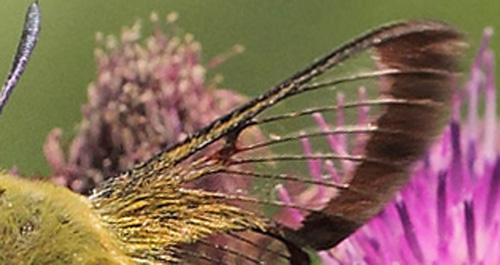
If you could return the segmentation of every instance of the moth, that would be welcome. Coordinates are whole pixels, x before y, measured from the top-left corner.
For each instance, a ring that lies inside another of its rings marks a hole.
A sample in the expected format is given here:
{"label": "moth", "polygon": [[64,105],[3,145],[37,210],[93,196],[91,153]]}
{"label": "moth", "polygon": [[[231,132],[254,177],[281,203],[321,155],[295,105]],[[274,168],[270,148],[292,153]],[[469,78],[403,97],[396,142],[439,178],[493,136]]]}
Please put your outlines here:
{"label": "moth", "polygon": [[[22,179],[4,171],[0,175],[0,264],[311,264],[309,253],[333,248],[380,211],[407,180],[413,164],[423,155],[443,128],[449,111],[452,83],[458,72],[458,62],[464,46],[462,35],[454,28],[444,23],[433,21],[406,21],[386,25],[362,35],[329,53],[262,94],[214,121],[182,141],[163,150],[149,159],[107,180],[98,186],[88,198],[49,183]],[[12,69],[0,95],[0,112],[20,77],[37,40],[41,23],[40,9],[36,2],[29,7],[22,37]],[[336,125],[326,122],[341,112],[352,112],[344,116],[353,121],[353,114],[368,109],[370,117],[365,121]],[[335,96],[341,91],[355,91],[361,84],[366,88],[366,97],[335,104]],[[312,177],[305,169],[313,162],[322,170]],[[262,134],[250,142],[242,138],[254,129]],[[223,183],[231,185],[202,185],[208,179],[215,183]],[[303,145],[315,145],[314,153]],[[280,194],[285,189],[292,198]]]}

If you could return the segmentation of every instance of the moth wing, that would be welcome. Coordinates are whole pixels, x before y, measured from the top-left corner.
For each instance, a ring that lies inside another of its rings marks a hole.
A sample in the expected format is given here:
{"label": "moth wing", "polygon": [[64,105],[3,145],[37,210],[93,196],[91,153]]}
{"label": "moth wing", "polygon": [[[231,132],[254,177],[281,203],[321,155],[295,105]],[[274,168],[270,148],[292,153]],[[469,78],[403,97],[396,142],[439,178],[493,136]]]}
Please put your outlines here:
{"label": "moth wing", "polygon": [[207,126],[184,141],[165,150],[144,163],[105,183],[91,198],[97,210],[110,221],[111,227],[122,234],[122,241],[131,243],[130,254],[138,259],[203,264],[258,264],[262,262],[304,264],[310,262],[303,249],[323,250],[333,247],[381,210],[406,181],[412,164],[421,157],[440,132],[448,113],[452,82],[457,71],[458,58],[464,45],[461,35],[449,25],[432,21],[411,21],[388,25],[370,32],[335,50],[261,95]]}

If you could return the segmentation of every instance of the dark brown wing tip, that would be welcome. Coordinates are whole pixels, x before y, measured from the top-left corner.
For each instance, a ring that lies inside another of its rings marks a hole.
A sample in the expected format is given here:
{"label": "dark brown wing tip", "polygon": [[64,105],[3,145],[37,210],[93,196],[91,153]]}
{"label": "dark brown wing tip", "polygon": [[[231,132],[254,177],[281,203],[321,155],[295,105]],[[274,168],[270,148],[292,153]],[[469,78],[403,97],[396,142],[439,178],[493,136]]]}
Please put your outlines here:
{"label": "dark brown wing tip", "polygon": [[[380,70],[400,70],[406,74],[384,76],[380,82],[382,91],[389,96],[400,99],[417,100],[425,104],[404,104],[387,106],[375,122],[380,130],[372,134],[365,147],[364,155],[372,160],[363,162],[356,168],[354,177],[348,190],[342,190],[337,197],[333,198],[323,210],[311,214],[305,219],[301,228],[297,230],[285,230],[285,238],[300,246],[307,246],[317,250],[328,249],[336,245],[380,211],[383,207],[406,182],[411,165],[423,155],[443,129],[449,112],[452,87],[455,75],[459,68],[459,62],[462,52],[466,46],[461,33],[447,24],[435,21],[409,21],[385,26],[364,36],[358,40],[371,42],[375,52],[375,60]],[[391,131],[397,134],[381,133],[383,131]],[[385,162],[376,164],[373,160]]]}
{"label": "dark brown wing tip", "polygon": [[376,51],[379,57],[377,60],[388,68],[405,69],[416,69],[420,68],[435,69],[451,72],[458,72],[458,60],[466,45],[464,38],[462,33],[448,24],[437,21],[410,21],[393,24],[386,26],[388,33],[395,36],[389,40],[376,45]]}
{"label": "dark brown wing tip", "polygon": [[380,129],[401,132],[397,137],[385,135],[374,134],[367,145],[365,155],[369,157],[400,163],[413,162],[422,156],[429,146],[440,133],[449,115],[452,86],[456,74],[459,68],[459,61],[465,46],[462,34],[452,27],[444,23],[435,21],[413,21],[397,24],[391,31],[397,32],[409,27],[412,31],[375,46],[376,58],[378,65],[382,70],[393,69],[404,71],[425,70],[421,73],[396,75],[385,77],[381,85],[386,94],[395,98],[409,100],[420,100],[428,103],[415,105],[389,105],[377,120],[376,124]]}

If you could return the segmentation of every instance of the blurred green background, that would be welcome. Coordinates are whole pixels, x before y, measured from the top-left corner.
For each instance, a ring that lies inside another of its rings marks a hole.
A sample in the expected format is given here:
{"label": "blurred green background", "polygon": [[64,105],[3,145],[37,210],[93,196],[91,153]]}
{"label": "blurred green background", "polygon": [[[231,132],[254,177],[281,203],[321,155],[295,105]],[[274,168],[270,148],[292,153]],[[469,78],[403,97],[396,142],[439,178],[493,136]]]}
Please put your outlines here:
{"label": "blurred green background", "polygon": [[[203,46],[205,61],[237,44],[243,44],[247,51],[217,68],[215,72],[222,73],[225,79],[221,86],[231,88],[250,96],[257,94],[308,64],[315,58],[348,40],[369,29],[390,21],[417,18],[429,18],[447,21],[462,29],[468,35],[471,45],[465,65],[470,61],[477,47],[484,26],[492,26],[500,31],[500,3],[496,0],[483,1],[451,0],[421,0],[405,1],[397,0],[375,1],[317,1],[285,0],[273,1],[261,0],[247,1],[198,0],[192,1],[164,0],[133,1],[129,0],[41,0],[43,15],[43,32],[38,48],[0,123],[0,168],[10,168],[16,164],[23,174],[48,174],[48,168],[43,157],[42,146],[49,131],[55,127],[60,127],[66,132],[71,132],[74,126],[80,119],[80,105],[86,101],[86,87],[93,78],[95,70],[93,53],[95,46],[94,36],[97,31],[118,34],[122,26],[132,24],[137,18],[147,22],[152,11],[156,11],[162,16],[176,10],[180,15],[179,26],[187,32],[193,33]],[[0,9],[0,35],[0,72],[6,75],[16,48],[22,25],[25,11],[31,0],[3,0]],[[494,36],[492,47],[498,46],[500,37]],[[149,27],[149,23],[144,23],[145,29]]]}

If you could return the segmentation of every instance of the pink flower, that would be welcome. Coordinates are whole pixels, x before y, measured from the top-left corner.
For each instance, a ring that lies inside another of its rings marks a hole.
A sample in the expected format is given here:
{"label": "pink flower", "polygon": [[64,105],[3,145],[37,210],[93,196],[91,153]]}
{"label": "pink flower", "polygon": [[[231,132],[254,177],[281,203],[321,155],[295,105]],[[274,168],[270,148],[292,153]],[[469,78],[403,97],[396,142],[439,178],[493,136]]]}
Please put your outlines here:
{"label": "pink flower", "polygon": [[[488,48],[492,30],[486,29],[481,47],[470,71],[469,79],[463,90],[456,92],[453,101],[453,113],[452,118],[443,136],[416,167],[410,183],[385,210],[333,250],[318,253],[324,264],[500,264],[497,253],[500,253],[500,206],[497,202],[500,185],[500,154],[499,119],[496,108],[497,97],[494,76],[494,55]],[[332,138],[331,146],[337,153],[344,148],[341,140]],[[309,165],[312,178],[314,178],[321,165],[311,161]],[[360,110],[357,121],[362,124],[368,110]],[[320,127],[324,126],[321,115],[314,118]],[[286,190],[281,190],[283,200],[294,200],[287,197]],[[484,118],[479,118],[480,106],[484,106]],[[321,198],[321,191],[317,190],[313,197],[317,200]],[[301,217],[290,213],[289,218],[299,221]],[[303,153],[311,153],[306,140]],[[335,172],[331,170],[332,179],[338,178]],[[460,115],[466,112],[467,115],[463,122]],[[364,97],[365,93],[361,88],[359,97]],[[479,104],[482,98],[485,104]]]}
{"label": "pink flower", "polygon": [[[120,39],[110,36],[105,38],[98,33],[98,38],[104,47],[96,51],[97,72],[94,82],[88,87],[88,103],[82,107],[83,118],[78,127],[75,138],[68,144],[61,140],[61,129],[54,129],[49,135],[44,148],[46,158],[52,169],[52,180],[61,185],[67,186],[78,192],[87,193],[103,180],[131,167],[135,163],[145,160],[161,149],[180,140],[230,110],[243,100],[242,96],[228,90],[216,89],[214,83],[207,85],[205,79],[206,68],[201,64],[201,45],[188,34],[181,36],[177,34],[175,24],[176,14],[168,15],[166,26],[158,22],[158,17],[153,13],[152,18],[154,28],[151,36],[141,42],[141,27],[138,22],[130,28],[123,30]],[[215,58],[212,62],[208,63],[209,67],[214,67],[232,54],[239,52],[242,48],[236,47],[233,51]]]}

